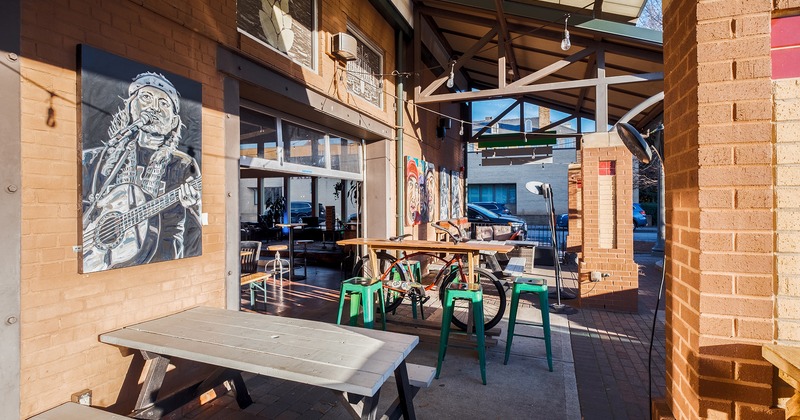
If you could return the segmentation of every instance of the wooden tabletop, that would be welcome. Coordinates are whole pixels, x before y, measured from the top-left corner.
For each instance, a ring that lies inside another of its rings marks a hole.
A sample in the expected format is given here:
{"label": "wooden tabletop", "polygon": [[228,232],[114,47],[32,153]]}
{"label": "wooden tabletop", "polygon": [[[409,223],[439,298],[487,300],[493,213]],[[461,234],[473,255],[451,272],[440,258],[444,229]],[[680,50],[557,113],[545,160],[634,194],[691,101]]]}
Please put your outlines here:
{"label": "wooden tabletop", "polygon": [[157,319],[133,325],[101,335],[101,342],[268,376],[366,396],[374,395],[420,340],[415,336],[314,321],[204,307],[197,307]]}
{"label": "wooden tabletop", "polygon": [[354,238],[337,241],[338,245],[365,245],[377,249],[409,250],[431,252],[462,253],[476,253],[482,251],[492,251],[496,252],[507,253],[513,250],[515,246],[497,242],[475,241],[463,242],[456,244],[450,242],[406,239],[401,241],[391,241],[387,239],[367,238]]}
{"label": "wooden tabletop", "polygon": [[291,228],[298,227],[302,227],[308,225],[305,223],[277,223],[279,224],[275,224],[275,226],[282,227],[287,227]]}

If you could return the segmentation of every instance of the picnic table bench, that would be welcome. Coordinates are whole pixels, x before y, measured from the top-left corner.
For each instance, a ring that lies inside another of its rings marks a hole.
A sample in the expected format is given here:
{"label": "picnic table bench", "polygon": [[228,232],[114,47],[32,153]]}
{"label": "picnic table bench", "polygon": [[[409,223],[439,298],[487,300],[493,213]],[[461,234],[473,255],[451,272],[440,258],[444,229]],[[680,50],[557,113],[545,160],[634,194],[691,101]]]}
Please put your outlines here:
{"label": "picnic table bench", "polygon": [[[377,409],[381,386],[393,374],[398,387],[398,396],[387,414],[392,418],[415,419],[412,399],[416,393],[409,378],[409,371],[405,359],[419,341],[417,336],[331,324],[323,322],[203,307],[198,307],[103,334],[100,342],[140,350],[146,359],[152,359],[132,417],[141,418],[157,418],[179,407],[222,381],[232,382],[238,405],[243,408],[252,402],[240,373],[244,371],[266,376],[327,388],[339,394],[354,418],[373,419],[378,417]],[[158,394],[165,376],[170,357],[174,357],[219,367],[209,378],[180,393],[161,400]],[[424,378],[433,368],[415,367],[414,386],[428,386],[431,379]]]}

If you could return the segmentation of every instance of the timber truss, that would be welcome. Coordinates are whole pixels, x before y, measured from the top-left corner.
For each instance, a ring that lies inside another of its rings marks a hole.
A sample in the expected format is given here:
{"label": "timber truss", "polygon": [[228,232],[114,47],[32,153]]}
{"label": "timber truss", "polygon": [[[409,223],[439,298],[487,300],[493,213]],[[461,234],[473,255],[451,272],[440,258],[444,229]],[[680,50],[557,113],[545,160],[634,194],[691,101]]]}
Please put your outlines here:
{"label": "timber truss", "polygon": [[[567,23],[572,46],[567,52],[561,49],[567,15],[560,11],[513,1],[496,0],[491,5],[479,6],[469,1],[422,0],[418,3],[414,36],[415,64],[415,73],[430,69],[436,78],[425,86],[416,87],[415,103],[467,102],[511,97],[516,101],[474,135],[473,141],[518,105],[528,103],[564,112],[569,116],[537,130],[542,133],[570,120],[577,119],[580,133],[580,117],[596,120],[597,129],[620,121],[643,127],[663,111],[663,59],[660,34],[628,24],[581,15],[571,14]],[[453,79],[452,88],[444,87],[449,78]]]}

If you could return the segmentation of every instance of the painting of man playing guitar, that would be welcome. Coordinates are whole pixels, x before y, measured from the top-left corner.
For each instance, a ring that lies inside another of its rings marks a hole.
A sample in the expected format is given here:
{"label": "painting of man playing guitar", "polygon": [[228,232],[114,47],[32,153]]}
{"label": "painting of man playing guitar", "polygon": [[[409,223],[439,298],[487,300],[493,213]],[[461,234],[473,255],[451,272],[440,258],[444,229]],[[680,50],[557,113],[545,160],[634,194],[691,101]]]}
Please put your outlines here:
{"label": "painting of man playing guitar", "polygon": [[[200,84],[174,75],[166,76],[161,72],[137,70],[140,65],[108,64],[127,60],[82,45],[82,125],[83,141],[82,164],[82,272],[86,273],[201,255],[201,212],[200,131],[198,126],[188,131],[184,118],[194,124],[200,124]],[[187,108],[173,80],[179,80],[190,89],[195,102]],[[100,100],[100,95],[114,95],[121,100],[115,112],[102,112],[109,102]],[[96,82],[108,88],[117,87],[118,92],[110,92],[92,85]],[[98,118],[105,121],[105,133],[99,133]],[[109,78],[109,68],[120,77]],[[121,74],[127,72],[133,73],[125,80]],[[90,147],[97,142],[97,137],[101,138],[101,144]],[[94,71],[106,72],[102,76]]]}

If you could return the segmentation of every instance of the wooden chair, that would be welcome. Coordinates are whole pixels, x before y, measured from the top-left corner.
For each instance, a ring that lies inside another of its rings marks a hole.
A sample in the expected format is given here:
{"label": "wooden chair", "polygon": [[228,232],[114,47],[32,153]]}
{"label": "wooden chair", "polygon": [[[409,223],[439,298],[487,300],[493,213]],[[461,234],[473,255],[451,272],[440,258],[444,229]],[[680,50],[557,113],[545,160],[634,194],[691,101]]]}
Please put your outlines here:
{"label": "wooden chair", "polygon": [[266,281],[269,275],[264,272],[258,272],[258,260],[260,255],[261,245],[261,241],[241,241],[240,246],[241,269],[240,272],[242,286],[248,285],[250,290],[250,304],[252,309],[255,304],[255,294],[257,289],[263,291],[264,295],[264,302],[266,305],[267,299],[267,294]]}

